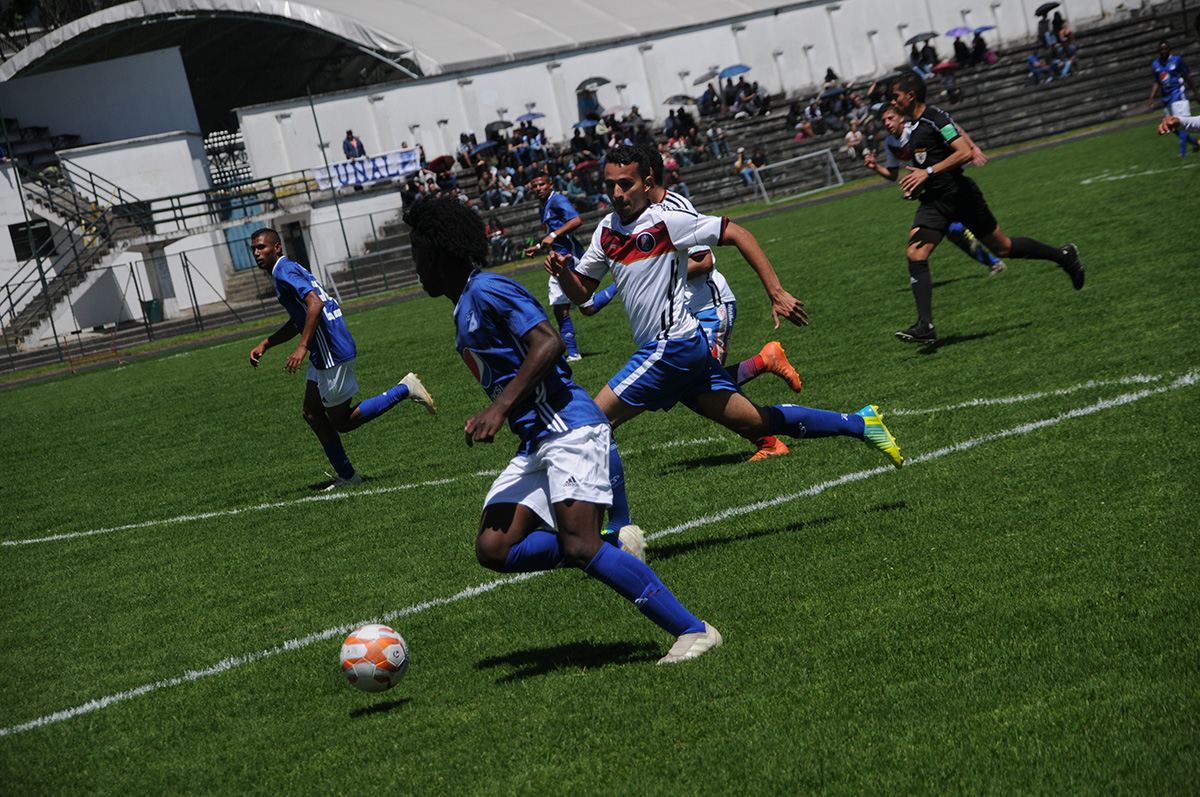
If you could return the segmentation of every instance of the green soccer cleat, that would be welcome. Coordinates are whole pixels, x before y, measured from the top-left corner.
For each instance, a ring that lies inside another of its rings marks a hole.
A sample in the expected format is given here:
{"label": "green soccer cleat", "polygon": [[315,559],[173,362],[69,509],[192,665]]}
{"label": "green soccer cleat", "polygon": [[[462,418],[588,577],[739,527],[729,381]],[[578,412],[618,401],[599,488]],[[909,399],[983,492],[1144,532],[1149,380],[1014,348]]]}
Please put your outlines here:
{"label": "green soccer cleat", "polygon": [[867,405],[855,413],[864,419],[864,441],[889,457],[896,468],[902,467],[903,457],[896,440],[884,424],[876,405]]}

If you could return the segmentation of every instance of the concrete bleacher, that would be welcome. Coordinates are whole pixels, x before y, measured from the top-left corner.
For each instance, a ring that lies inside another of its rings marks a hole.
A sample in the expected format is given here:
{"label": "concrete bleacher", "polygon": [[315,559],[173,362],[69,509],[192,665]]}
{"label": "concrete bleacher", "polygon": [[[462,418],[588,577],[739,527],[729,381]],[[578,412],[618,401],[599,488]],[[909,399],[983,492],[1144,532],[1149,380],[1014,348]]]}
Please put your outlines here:
{"label": "concrete bleacher", "polygon": [[[1034,44],[997,51],[998,63],[959,71],[955,85],[961,92],[959,101],[951,104],[939,79],[928,80],[929,102],[949,112],[986,151],[1089,126],[1144,111],[1151,80],[1149,64],[1156,56],[1157,42],[1166,36],[1173,41],[1173,52],[1200,63],[1200,47],[1187,34],[1177,6],[1168,5],[1154,7],[1138,15],[1083,27],[1075,32],[1078,54],[1077,65],[1067,77],[1036,86],[1026,85],[1027,58]],[[798,141],[785,119],[789,98],[775,97],[772,115],[739,120],[726,113],[716,116],[732,152],[761,148],[772,163],[827,149],[832,151],[839,170],[847,181],[867,175],[859,159],[843,151],[845,129]],[[733,169],[733,155],[680,168],[696,207],[712,211],[756,200],[755,192]],[[378,245],[380,250],[396,250],[376,258],[362,257],[356,271],[361,294],[382,289],[381,269],[392,275],[389,284],[415,284],[415,277],[407,260],[407,237],[402,223],[385,226]],[[515,250],[527,239],[541,236],[539,205],[532,197],[519,205],[481,211],[485,219],[494,214],[508,230]],[[816,164],[769,175],[774,182],[768,186],[773,197],[821,186]],[[470,173],[458,174],[459,187],[478,204],[475,176]],[[605,213],[596,210],[583,215],[583,231],[591,230]],[[797,96],[805,102],[818,90],[812,89]],[[346,275],[337,275],[344,292],[348,280]],[[696,121],[706,129],[708,117]],[[853,87],[865,93],[866,85]]]}
{"label": "concrete bleacher", "polygon": [[[1151,81],[1149,63],[1156,57],[1158,40],[1170,38],[1175,53],[1194,63],[1200,63],[1200,46],[1187,28],[1178,3],[1156,6],[1116,19],[1077,28],[1078,65],[1067,78],[1036,86],[1026,86],[1026,58],[1034,44],[999,51],[997,64],[961,71],[955,85],[962,91],[959,103],[948,103],[938,80],[929,81],[929,102],[949,112],[988,151],[1145,112]],[[741,120],[724,115],[717,117],[731,150],[762,148],[772,163],[824,149],[831,150],[846,180],[867,176],[860,160],[842,152],[844,130],[797,142],[785,119],[790,99],[808,100],[819,89],[810,89],[790,98],[774,97],[773,115]],[[398,218],[378,229],[378,240],[353,261],[353,274],[347,268],[332,275],[343,300],[417,285],[408,250],[407,228]],[[754,193],[733,170],[734,157],[707,160],[680,169],[698,209],[712,212],[754,200]],[[278,313],[270,288],[253,269],[227,285],[231,303],[245,319]],[[514,252],[529,238],[541,236],[539,204],[531,197],[519,205],[480,211],[485,219],[494,214],[508,230]],[[812,182],[797,168],[770,187],[774,197]],[[161,338],[195,329],[190,318],[155,325],[154,336]],[[478,190],[473,172],[458,173],[458,185],[478,205]],[[581,239],[585,239],[605,213],[596,211],[583,214]],[[215,308],[213,325],[233,322],[225,308]],[[146,340],[144,330],[117,330],[120,338]],[[707,118],[696,121],[706,129]],[[853,87],[865,93],[866,84]]]}

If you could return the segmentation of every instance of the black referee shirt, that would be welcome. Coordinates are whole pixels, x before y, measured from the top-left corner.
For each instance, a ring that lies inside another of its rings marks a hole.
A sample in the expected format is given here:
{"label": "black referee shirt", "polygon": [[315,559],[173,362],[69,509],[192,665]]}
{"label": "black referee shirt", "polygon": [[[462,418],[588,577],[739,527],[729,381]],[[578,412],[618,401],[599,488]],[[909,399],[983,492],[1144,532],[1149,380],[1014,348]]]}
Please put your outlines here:
{"label": "black referee shirt", "polygon": [[[947,113],[934,106],[927,106],[924,111],[915,121],[909,133],[908,151],[914,166],[923,169],[934,165],[948,158],[953,152],[952,142],[961,137],[953,120]],[[923,185],[922,197],[932,199],[953,188],[956,178],[963,176],[962,166],[932,175]]]}

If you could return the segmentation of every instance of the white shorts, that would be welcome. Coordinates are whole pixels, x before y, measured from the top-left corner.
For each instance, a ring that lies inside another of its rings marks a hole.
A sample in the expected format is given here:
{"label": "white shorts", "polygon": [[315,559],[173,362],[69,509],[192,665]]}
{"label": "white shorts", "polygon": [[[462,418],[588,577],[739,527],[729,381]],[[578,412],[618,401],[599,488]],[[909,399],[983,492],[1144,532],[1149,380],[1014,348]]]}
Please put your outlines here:
{"label": "white shorts", "polygon": [[317,384],[323,406],[332,407],[342,404],[352,399],[359,389],[354,373],[354,359],[326,369],[317,369],[310,363],[307,370],[307,380]]}
{"label": "white shorts", "polygon": [[1191,116],[1190,107],[1190,103],[1186,98],[1172,103],[1164,110],[1164,115],[1169,115],[1179,117]]}
{"label": "white shorts", "polygon": [[484,507],[501,503],[520,503],[532,510],[551,528],[556,528],[552,505],[568,500],[576,500],[606,506],[612,505],[612,491],[609,475],[609,453],[611,429],[606,423],[584,427],[542,439],[528,455],[516,455],[493,483],[485,499]]}
{"label": "white shorts", "polygon": [[557,278],[551,275],[548,282],[548,296],[550,306],[554,306],[571,305],[572,303],[570,299],[563,291]]}

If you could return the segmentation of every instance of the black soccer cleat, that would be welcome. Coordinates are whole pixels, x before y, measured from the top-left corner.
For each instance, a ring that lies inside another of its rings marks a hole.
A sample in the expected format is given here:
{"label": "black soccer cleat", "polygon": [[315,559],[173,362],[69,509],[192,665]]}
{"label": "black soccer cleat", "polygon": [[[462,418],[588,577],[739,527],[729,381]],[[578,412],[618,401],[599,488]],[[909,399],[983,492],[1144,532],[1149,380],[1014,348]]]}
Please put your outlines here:
{"label": "black soccer cleat", "polygon": [[895,336],[901,340],[908,342],[930,343],[937,341],[937,334],[932,324],[923,324],[919,322],[908,329],[896,332]]}
{"label": "black soccer cleat", "polygon": [[1067,244],[1062,250],[1067,260],[1059,266],[1071,277],[1074,290],[1080,290],[1084,286],[1085,278],[1085,270],[1081,263],[1076,245],[1072,244]]}

